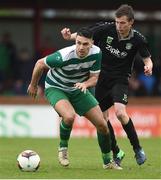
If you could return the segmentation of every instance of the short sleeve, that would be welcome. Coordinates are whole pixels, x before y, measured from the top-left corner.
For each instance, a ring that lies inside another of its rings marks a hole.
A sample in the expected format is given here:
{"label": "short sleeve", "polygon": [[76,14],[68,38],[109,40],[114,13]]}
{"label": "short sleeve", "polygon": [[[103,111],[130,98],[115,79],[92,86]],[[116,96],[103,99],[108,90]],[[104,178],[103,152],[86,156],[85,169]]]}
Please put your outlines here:
{"label": "short sleeve", "polygon": [[96,61],[90,69],[90,73],[96,73],[100,72],[101,66],[102,54],[101,50],[96,56]]}
{"label": "short sleeve", "polygon": [[148,43],[147,42],[145,38],[143,40],[143,37],[140,41],[139,46],[139,50],[138,48],[139,53],[142,58],[150,57],[151,55],[149,51]]}
{"label": "short sleeve", "polygon": [[56,52],[47,56],[45,60],[45,64],[49,67],[52,68],[56,67],[60,67],[64,64],[63,63],[62,57],[59,51]]}

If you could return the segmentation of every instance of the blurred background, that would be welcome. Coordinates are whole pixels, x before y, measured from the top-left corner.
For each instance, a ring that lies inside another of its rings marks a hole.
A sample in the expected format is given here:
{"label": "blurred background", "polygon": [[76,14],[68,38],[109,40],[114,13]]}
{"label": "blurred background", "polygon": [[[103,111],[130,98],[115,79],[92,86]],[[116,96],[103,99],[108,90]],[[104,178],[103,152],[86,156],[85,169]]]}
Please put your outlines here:
{"label": "blurred background", "polygon": [[[153,73],[152,77],[145,77],[143,73],[143,63],[139,56],[137,56],[134,66],[134,71],[130,80],[129,93],[129,101],[131,104],[129,112],[133,113],[134,119],[143,119],[148,127],[155,125],[155,128],[151,131],[146,133],[151,136],[154,132],[155,136],[160,136],[161,132],[160,123],[161,125],[161,116],[160,112],[161,100],[160,98],[161,94],[161,4],[160,0],[155,0],[147,2],[146,0],[138,1],[113,0],[111,1],[100,0],[95,2],[82,0],[70,0],[66,1],[62,0],[29,0],[25,1],[17,0],[0,0],[0,117],[2,117],[0,120],[1,135],[11,136],[15,134],[26,136],[33,133],[28,129],[32,127],[25,124],[21,129],[19,134],[15,125],[15,114],[20,111],[20,118],[16,121],[20,122],[27,118],[29,123],[33,117],[32,112],[27,111],[28,106],[20,110],[22,104],[30,104],[30,110],[32,110],[35,104],[46,106],[47,102],[43,98],[36,102],[27,97],[27,87],[29,83],[34,65],[38,59],[59,49],[74,43],[74,42],[65,41],[62,37],[60,31],[65,27],[69,27],[73,33],[80,27],[92,24],[99,21],[112,21],[114,18],[114,12],[120,5],[126,3],[134,7],[135,13],[135,29],[141,32],[148,40],[154,64]],[[45,73],[44,73],[39,85],[39,94],[42,98],[44,94],[44,83]],[[137,107],[139,111],[143,108],[141,115],[136,113]],[[79,127],[83,120],[76,125]],[[17,105],[19,105],[17,109],[13,110]],[[123,131],[120,134],[118,130],[118,135],[122,135]],[[11,122],[11,128],[8,123],[8,122]],[[87,127],[83,123],[82,127]],[[77,130],[76,134],[80,135]],[[157,125],[157,133],[155,134]],[[40,116],[35,118],[40,119]]]}

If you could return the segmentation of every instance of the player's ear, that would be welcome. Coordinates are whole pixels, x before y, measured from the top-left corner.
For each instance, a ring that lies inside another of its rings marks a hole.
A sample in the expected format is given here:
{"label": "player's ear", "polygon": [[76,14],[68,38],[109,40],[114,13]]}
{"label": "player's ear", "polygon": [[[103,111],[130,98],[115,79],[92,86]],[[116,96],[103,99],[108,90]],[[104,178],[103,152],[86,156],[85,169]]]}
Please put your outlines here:
{"label": "player's ear", "polygon": [[134,19],[132,19],[131,21],[130,19],[131,27],[134,23]]}
{"label": "player's ear", "polygon": [[90,47],[91,49],[94,43],[94,40],[92,38],[90,41]]}
{"label": "player's ear", "polygon": [[90,47],[91,49],[94,43],[93,39],[92,41],[91,39]]}

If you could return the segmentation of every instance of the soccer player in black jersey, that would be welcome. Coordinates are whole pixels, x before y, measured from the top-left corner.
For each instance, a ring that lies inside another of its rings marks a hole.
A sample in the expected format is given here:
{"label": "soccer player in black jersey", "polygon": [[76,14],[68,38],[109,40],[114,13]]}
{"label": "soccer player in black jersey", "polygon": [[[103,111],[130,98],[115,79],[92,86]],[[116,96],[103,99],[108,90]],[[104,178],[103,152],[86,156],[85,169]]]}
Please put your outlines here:
{"label": "soccer player in black jersey", "polygon": [[[147,42],[144,36],[134,29],[133,30],[134,16],[133,8],[129,5],[123,4],[116,10],[115,15],[115,22],[110,23],[106,22],[101,22],[89,27],[89,29],[93,31],[94,35],[94,43],[100,47],[102,51],[102,66],[101,71],[98,82],[96,86],[96,97],[104,114],[104,116],[107,121],[108,126],[110,130],[112,143],[112,148],[115,161],[120,165],[121,162],[125,154],[118,146],[116,141],[114,132],[109,120],[109,115],[108,111],[111,106],[114,105],[115,114],[122,125],[132,146],[134,151],[137,164],[140,165],[146,161],[146,157],[144,151],[141,146],[136,132],[135,128],[131,119],[128,115],[126,111],[126,106],[128,102],[128,81],[131,75],[131,72],[136,54],[139,53],[143,60],[144,64],[144,71],[145,75],[150,76],[152,73],[153,64],[152,62],[150,53],[148,49]],[[61,32],[65,40],[66,39],[75,39],[76,33],[71,34],[70,29],[65,27]]]}

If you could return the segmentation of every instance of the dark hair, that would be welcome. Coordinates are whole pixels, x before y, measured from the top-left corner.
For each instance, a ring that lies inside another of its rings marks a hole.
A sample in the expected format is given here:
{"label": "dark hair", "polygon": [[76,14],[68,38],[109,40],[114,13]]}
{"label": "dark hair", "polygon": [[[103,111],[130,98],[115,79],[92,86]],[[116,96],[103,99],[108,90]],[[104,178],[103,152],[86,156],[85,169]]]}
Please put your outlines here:
{"label": "dark hair", "polygon": [[77,35],[81,36],[92,39],[93,37],[93,35],[92,31],[88,28],[85,27],[81,28],[77,31]]}
{"label": "dark hair", "polygon": [[116,9],[115,15],[118,19],[119,18],[123,16],[126,16],[127,17],[129,21],[134,19],[134,12],[132,7],[126,4],[121,5],[117,10]]}

